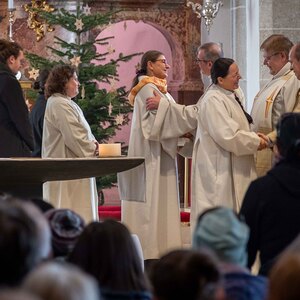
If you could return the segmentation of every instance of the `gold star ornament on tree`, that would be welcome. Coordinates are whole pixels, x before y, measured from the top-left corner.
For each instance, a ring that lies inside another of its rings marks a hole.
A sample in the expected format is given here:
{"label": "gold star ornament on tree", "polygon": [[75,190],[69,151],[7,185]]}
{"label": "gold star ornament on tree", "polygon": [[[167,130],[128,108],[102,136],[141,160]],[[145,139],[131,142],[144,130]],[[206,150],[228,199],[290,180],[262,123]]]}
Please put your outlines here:
{"label": "gold star ornament on tree", "polygon": [[124,116],[120,114],[119,114],[115,117],[115,121],[117,125],[122,125],[124,121]]}
{"label": "gold star ornament on tree", "polygon": [[29,78],[32,79],[37,80],[37,79],[39,75],[39,70],[34,68],[32,68],[29,72],[28,70],[29,76]]}
{"label": "gold star ornament on tree", "polygon": [[74,57],[70,59],[71,65],[76,66],[74,67],[78,67],[81,62],[81,57],[79,56],[74,56]]}

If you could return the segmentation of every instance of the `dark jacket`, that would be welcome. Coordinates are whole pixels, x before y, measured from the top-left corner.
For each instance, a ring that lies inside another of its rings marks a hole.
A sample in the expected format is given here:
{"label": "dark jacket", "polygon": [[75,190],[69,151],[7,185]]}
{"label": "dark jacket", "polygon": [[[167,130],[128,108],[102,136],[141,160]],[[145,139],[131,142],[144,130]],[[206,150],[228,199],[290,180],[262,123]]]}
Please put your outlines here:
{"label": "dark jacket", "polygon": [[7,157],[27,157],[31,156],[31,152],[33,149],[34,144],[31,126],[29,120],[29,116],[28,109],[26,105],[21,87],[15,76],[6,65],[0,62],[0,157],[4,158]]}
{"label": "dark jacket", "polygon": [[34,141],[34,152],[33,150],[32,156],[37,157],[41,157],[42,138],[43,130],[43,125],[46,106],[47,102],[45,98],[44,93],[40,93],[36,101],[30,114],[30,121],[33,129]]}
{"label": "dark jacket", "polygon": [[261,263],[260,274],[267,275],[279,254],[295,239],[300,232],[300,162],[287,162],[283,161],[279,163],[264,176],[252,182],[245,196],[240,213],[244,216],[246,222],[250,228],[250,236],[248,244],[248,266],[251,267],[254,263],[257,252],[260,251],[260,259]]}

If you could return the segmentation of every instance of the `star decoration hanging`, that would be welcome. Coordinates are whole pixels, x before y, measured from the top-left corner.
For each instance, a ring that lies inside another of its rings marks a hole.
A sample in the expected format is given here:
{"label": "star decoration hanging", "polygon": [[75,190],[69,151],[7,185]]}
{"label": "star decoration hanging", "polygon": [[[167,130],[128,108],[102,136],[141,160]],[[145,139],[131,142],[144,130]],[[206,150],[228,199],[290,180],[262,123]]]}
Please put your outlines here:
{"label": "star decoration hanging", "polygon": [[115,50],[110,44],[107,49],[108,53],[111,54],[115,52]]}
{"label": "star decoration hanging", "polygon": [[81,57],[79,56],[74,56],[74,57],[70,59],[71,65],[75,65],[73,66],[78,67],[81,62]]}
{"label": "star decoration hanging", "polygon": [[108,106],[108,110],[109,116],[111,116],[113,108],[113,104],[112,106],[111,102]]}
{"label": "star decoration hanging", "polygon": [[83,29],[83,25],[84,25],[81,19],[76,19],[74,26],[75,25],[76,26],[76,30],[82,30]]}
{"label": "star decoration hanging", "polygon": [[118,114],[115,118],[116,125],[122,125],[124,121],[124,116],[120,114]]}
{"label": "star decoration hanging", "polygon": [[88,16],[91,15],[91,7],[87,6],[89,5],[87,3],[84,7],[83,5],[83,13]]}
{"label": "star decoration hanging", "polygon": [[32,79],[37,80],[37,79],[39,75],[39,69],[32,68],[28,73],[29,73],[29,78]]}

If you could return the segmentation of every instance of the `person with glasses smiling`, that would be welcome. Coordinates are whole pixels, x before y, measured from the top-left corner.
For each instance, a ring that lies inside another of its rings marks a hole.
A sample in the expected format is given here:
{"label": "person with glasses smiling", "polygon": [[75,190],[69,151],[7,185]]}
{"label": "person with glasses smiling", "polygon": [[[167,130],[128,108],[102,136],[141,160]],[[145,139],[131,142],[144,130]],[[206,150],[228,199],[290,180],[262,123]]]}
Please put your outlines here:
{"label": "person with glasses smiling", "polygon": [[[137,234],[140,239],[145,259],[157,258],[163,253],[173,248],[182,247],[181,238],[177,166],[176,156],[177,152],[178,138],[184,134],[196,128],[198,111],[196,106],[185,107],[181,105],[177,106],[177,112],[174,108],[170,113],[170,103],[176,103],[167,90],[167,74],[170,67],[164,55],[159,51],[152,50],[146,52],[141,59],[140,68],[135,76],[129,97],[129,101],[133,106],[133,113],[128,152],[128,157],[145,157],[145,163],[133,169],[118,174],[118,184],[120,196],[122,203],[122,221],[128,226],[132,233]],[[154,91],[164,100],[160,104],[160,110],[147,111],[146,106],[146,99],[152,96]]]}
{"label": "person with glasses smiling", "polygon": [[[281,115],[286,112],[291,112],[295,105],[296,97],[300,84],[291,67],[291,63],[289,61],[289,53],[293,45],[289,39],[283,35],[279,34],[273,34],[262,43],[260,48],[263,53],[263,64],[269,68],[270,73],[273,77],[258,93],[255,98],[254,101],[251,114],[253,118],[252,130],[267,134],[269,141],[270,148],[274,144],[276,135],[274,132],[276,125]],[[271,167],[273,163],[273,157],[271,149],[268,148],[257,154],[256,164],[258,176],[263,176]]]}

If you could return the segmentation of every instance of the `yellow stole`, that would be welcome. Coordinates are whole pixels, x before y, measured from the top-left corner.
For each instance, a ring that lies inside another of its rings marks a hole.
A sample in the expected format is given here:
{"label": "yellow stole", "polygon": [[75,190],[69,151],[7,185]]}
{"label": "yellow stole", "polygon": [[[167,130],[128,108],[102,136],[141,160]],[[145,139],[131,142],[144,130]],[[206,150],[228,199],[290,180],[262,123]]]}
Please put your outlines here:
{"label": "yellow stole", "polygon": [[134,86],[130,92],[129,96],[128,96],[130,104],[133,106],[134,104],[135,97],[142,87],[144,87],[146,84],[151,83],[155,85],[159,90],[161,92],[165,94],[167,93],[167,81],[164,79],[160,79],[156,77],[152,76],[146,76],[142,79],[141,79],[139,83],[135,86]]}

